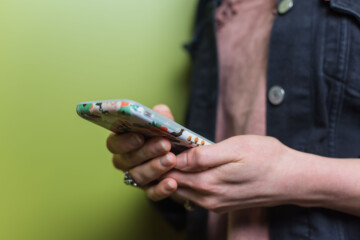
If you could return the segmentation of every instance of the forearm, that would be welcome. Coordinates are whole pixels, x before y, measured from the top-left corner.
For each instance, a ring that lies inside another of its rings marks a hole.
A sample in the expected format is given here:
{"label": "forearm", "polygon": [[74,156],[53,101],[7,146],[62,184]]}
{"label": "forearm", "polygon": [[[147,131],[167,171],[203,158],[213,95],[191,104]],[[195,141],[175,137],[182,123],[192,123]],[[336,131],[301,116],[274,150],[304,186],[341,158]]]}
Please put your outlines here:
{"label": "forearm", "polygon": [[360,216],[360,159],[346,159],[328,158],[310,154],[290,150],[293,160],[297,163],[293,168],[294,179],[290,181],[293,187],[290,191],[291,198],[290,202],[297,205],[307,207],[320,207],[327,208],[347,213],[358,216]]}

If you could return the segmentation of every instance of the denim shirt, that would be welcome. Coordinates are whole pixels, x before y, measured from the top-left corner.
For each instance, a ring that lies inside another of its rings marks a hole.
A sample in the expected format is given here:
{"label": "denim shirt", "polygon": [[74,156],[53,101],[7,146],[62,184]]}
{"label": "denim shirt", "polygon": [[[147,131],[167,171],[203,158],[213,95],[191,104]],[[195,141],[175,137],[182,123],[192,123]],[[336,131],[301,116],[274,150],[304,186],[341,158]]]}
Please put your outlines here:
{"label": "denim shirt", "polygon": [[[360,154],[360,0],[294,0],[294,7],[285,14],[276,16],[271,34],[269,50],[267,77],[267,91],[274,86],[280,86],[285,92],[283,102],[277,106],[267,101],[267,135],[275,137],[287,146],[301,151],[329,157],[346,158],[358,158]],[[198,8],[193,39],[186,47],[193,59],[193,68],[187,120],[187,127],[210,139],[214,139],[218,91],[218,71],[216,41],[214,23],[214,12],[219,3],[215,0],[200,0]],[[346,239],[360,239],[360,218],[340,212],[322,208],[306,208],[290,205],[269,208],[270,238],[280,240],[314,239],[319,240]],[[187,213],[187,221],[188,239],[204,239],[206,235],[206,222],[207,212],[199,207],[196,211]]]}

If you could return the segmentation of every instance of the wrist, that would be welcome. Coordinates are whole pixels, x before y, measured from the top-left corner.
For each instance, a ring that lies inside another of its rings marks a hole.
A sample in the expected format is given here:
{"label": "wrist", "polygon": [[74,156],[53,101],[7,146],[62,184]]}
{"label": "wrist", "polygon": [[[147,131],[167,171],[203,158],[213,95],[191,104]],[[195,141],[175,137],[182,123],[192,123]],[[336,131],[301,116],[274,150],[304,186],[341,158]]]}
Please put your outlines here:
{"label": "wrist", "polygon": [[329,158],[297,151],[290,149],[293,151],[292,156],[295,165],[294,170],[293,177],[290,181],[292,186],[289,192],[289,202],[287,203],[305,207],[322,207],[334,209],[339,200],[344,198],[348,192],[346,182],[348,177],[344,170],[347,160],[341,160],[333,158]]}
{"label": "wrist", "polygon": [[285,164],[286,168],[283,171],[285,172],[283,182],[284,204],[290,204],[305,207],[318,207],[323,206],[333,193],[331,187],[331,182],[329,182],[329,158],[319,156],[298,151],[288,148],[284,157]]}

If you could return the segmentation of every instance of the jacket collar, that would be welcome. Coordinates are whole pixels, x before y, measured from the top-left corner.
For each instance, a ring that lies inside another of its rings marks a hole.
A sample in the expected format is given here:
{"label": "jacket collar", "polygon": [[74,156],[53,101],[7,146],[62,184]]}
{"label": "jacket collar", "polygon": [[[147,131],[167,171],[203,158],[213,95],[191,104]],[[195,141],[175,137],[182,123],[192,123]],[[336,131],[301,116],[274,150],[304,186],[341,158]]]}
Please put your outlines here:
{"label": "jacket collar", "polygon": [[351,15],[356,18],[359,22],[360,24],[360,5],[358,0],[330,0],[330,6],[334,9],[340,12],[342,12]]}

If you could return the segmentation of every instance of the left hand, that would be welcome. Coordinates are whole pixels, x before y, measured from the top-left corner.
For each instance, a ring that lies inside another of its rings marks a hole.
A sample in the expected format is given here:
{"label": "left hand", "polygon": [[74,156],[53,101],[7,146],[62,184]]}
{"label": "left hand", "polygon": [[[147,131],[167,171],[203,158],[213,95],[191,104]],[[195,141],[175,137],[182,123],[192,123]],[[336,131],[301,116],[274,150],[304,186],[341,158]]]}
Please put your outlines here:
{"label": "left hand", "polygon": [[165,175],[165,177],[175,179],[179,186],[176,195],[181,198],[188,199],[198,205],[218,213],[231,211],[239,209],[258,207],[273,206],[288,203],[291,197],[292,186],[293,173],[297,171],[299,166],[295,164],[291,157],[291,149],[287,147],[274,138],[270,137],[254,136],[247,135],[233,137],[219,143],[209,146],[204,146],[188,150],[178,155],[176,167],[179,170],[174,170]]}
{"label": "left hand", "polygon": [[[160,137],[156,137],[149,139],[145,139],[143,135],[135,133],[129,133],[117,134],[111,133],[107,140],[107,147],[110,152],[113,153],[113,162],[115,167],[123,171],[129,171],[131,176],[141,189],[142,188],[150,199],[154,201],[159,201],[172,195],[176,191],[177,187],[176,181],[170,178],[162,178],[160,182],[156,181],[164,174],[171,170],[176,164],[176,158],[174,154],[170,152],[171,144],[168,139]],[[165,105],[155,105],[153,110],[170,119],[174,120],[173,116],[169,108]]]}

